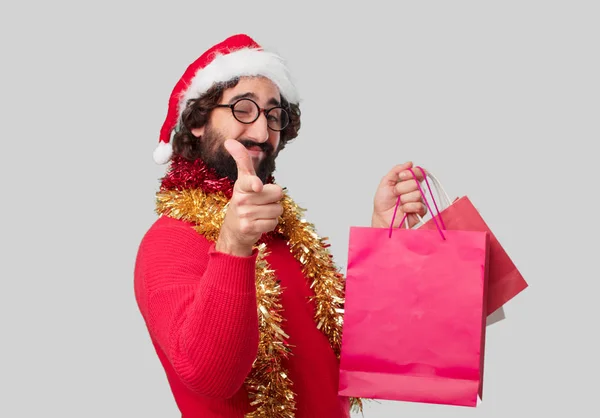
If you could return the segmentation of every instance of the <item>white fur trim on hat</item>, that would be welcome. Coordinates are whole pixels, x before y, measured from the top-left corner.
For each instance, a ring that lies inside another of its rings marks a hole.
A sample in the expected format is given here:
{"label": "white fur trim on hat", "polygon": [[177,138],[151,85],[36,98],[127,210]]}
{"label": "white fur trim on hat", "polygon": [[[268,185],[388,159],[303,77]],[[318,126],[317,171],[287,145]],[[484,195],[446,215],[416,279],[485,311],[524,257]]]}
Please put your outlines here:
{"label": "white fur trim on hat", "polygon": [[170,143],[166,143],[161,140],[158,145],[155,149],[153,153],[153,157],[155,162],[160,165],[165,164],[171,159],[172,153],[172,146]]}
{"label": "white fur trim on hat", "polygon": [[259,49],[244,48],[224,55],[218,55],[207,65],[197,72],[179,103],[179,115],[182,114],[188,100],[200,97],[215,83],[225,82],[237,77],[248,76],[263,76],[269,79],[278,87],[281,94],[288,102],[298,103],[299,99],[296,89],[292,82],[287,68],[282,58],[273,53]]}

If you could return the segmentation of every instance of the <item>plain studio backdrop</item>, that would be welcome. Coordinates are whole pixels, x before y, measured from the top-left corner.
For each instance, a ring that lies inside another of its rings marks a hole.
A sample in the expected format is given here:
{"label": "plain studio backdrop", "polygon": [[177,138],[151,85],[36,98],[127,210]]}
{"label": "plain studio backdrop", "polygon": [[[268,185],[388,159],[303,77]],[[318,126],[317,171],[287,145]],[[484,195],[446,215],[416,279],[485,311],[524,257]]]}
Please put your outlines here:
{"label": "plain studio backdrop", "polygon": [[56,2],[3,3],[0,12],[1,56],[2,197],[0,416],[8,418],[35,417],[178,417],[178,412],[136,305],[133,292],[133,266],[139,240],[154,220],[154,194],[165,169],[151,160],[172,88],[187,66],[208,47],[235,33],[246,33],[286,58],[302,97],[303,129],[278,159],[277,182],[286,186],[322,236],[329,237],[337,265],[345,272],[349,226],[369,224],[373,194],[381,177],[394,165],[410,160],[433,171],[452,197],[468,194],[531,286],[505,306],[506,319],[487,328],[484,400],[478,408],[381,401],[367,405],[364,417],[469,417],[596,416],[598,384],[598,270],[597,163],[599,132],[599,8],[594,1],[519,1],[507,1],[347,2],[186,2]]}

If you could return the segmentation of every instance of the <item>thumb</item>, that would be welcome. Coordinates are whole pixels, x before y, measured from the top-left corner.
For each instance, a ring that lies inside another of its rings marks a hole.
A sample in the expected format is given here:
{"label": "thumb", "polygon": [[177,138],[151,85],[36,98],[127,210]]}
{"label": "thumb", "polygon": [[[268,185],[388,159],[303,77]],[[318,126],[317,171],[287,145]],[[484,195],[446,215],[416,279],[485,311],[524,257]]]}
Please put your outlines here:
{"label": "thumb", "polygon": [[[391,183],[395,184],[399,180],[405,180],[413,177],[407,170],[413,167],[413,162],[409,161],[402,164],[397,165],[392,168],[382,180],[386,183]],[[405,172],[409,177],[404,178],[400,177],[400,173],[402,173]]]}
{"label": "thumb", "polygon": [[253,164],[249,155],[246,149],[242,144],[235,140],[229,139],[225,141],[224,146],[236,162],[237,167],[238,171],[238,176],[239,178],[242,174],[255,176],[256,175]]}

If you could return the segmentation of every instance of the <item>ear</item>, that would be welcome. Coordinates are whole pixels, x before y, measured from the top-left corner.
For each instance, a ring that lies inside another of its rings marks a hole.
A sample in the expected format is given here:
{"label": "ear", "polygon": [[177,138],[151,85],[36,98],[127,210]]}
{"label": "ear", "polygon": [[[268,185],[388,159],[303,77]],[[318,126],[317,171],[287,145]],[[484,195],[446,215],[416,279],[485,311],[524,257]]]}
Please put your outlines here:
{"label": "ear", "polygon": [[204,126],[203,126],[199,128],[194,128],[190,130],[191,134],[198,138],[202,136],[204,133]]}

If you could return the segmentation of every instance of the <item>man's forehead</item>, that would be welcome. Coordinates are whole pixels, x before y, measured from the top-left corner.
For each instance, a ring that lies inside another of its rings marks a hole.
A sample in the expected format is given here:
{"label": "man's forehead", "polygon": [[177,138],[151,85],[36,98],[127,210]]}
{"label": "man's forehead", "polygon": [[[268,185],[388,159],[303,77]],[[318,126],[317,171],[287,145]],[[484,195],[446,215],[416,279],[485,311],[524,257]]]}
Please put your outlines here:
{"label": "man's forehead", "polygon": [[269,104],[280,105],[280,93],[278,88],[272,81],[262,77],[242,77],[236,86],[226,89],[223,94],[223,98],[229,102],[230,102],[244,98],[248,98],[257,101],[266,100]]}
{"label": "man's forehead", "polygon": [[252,91],[247,91],[242,93],[236,94],[229,98],[227,102],[232,103],[238,100],[246,98],[251,99],[258,102],[266,99],[267,104],[278,106],[281,104],[278,98],[273,96],[265,97],[267,98],[261,97]]}

